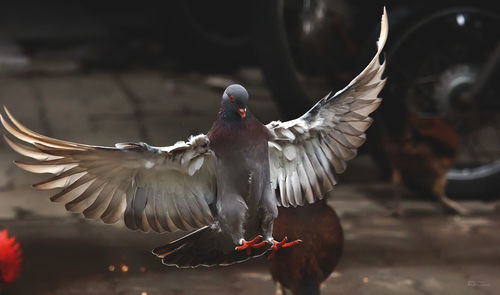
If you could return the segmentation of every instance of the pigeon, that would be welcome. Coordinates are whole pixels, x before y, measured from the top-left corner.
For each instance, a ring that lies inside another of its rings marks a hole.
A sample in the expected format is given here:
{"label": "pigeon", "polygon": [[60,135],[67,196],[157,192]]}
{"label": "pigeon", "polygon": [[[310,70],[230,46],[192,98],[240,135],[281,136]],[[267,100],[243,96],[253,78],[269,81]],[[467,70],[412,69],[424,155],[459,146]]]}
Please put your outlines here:
{"label": "pigeon", "polygon": [[23,125],[4,107],[5,115],[0,118],[7,133],[4,137],[8,145],[20,154],[34,159],[38,162],[15,161],[16,166],[29,172],[55,174],[50,178],[34,185],[38,190],[59,189],[50,201],[64,203],[67,211],[82,213],[86,218],[97,219],[109,224],[123,220],[125,225],[132,230],[170,232],[178,230],[192,231],[183,237],[152,251],[164,264],[185,267],[224,265],[239,262],[287,247],[297,245],[301,241],[277,241],[272,237],[274,219],[278,216],[278,207],[300,206],[320,200],[337,184],[337,175],[346,169],[346,161],[355,157],[357,149],[365,140],[365,132],[373,120],[368,115],[377,108],[382,100],[378,96],[386,81],[382,77],[385,65],[378,59],[387,38],[388,27],[386,12],[384,8],[377,53],[366,68],[342,90],[326,95],[301,117],[287,122],[274,121],[264,126],[248,108],[249,94],[242,85],[230,85],[223,92],[220,109],[208,134],[200,134],[170,146],[157,147],[141,142],[118,143],[113,147],[89,145],[55,139],[34,132]]}

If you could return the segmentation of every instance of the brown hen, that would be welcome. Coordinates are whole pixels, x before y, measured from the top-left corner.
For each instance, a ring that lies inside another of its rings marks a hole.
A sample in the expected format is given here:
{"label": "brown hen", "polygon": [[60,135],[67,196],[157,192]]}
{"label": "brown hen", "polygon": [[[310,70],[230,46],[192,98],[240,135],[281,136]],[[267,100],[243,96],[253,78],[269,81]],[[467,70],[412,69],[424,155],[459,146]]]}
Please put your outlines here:
{"label": "brown hen", "polygon": [[274,280],[278,282],[278,290],[285,294],[287,288],[293,294],[320,294],[320,284],[329,277],[338,263],[343,247],[343,232],[338,218],[334,210],[328,206],[325,200],[317,201],[317,203],[295,208],[291,207],[287,208],[279,207],[279,215],[275,222],[273,234],[276,238],[282,239],[286,236],[292,240],[301,239],[303,242],[293,247],[284,248],[277,252],[269,263],[270,271]]}
{"label": "brown hen", "polygon": [[392,167],[392,179],[395,189],[395,207],[394,214],[399,215],[403,214],[400,203],[402,187],[406,187],[411,191],[436,197],[447,209],[462,215],[468,214],[468,210],[456,202],[447,197],[445,191],[447,179],[447,173],[457,157],[459,139],[455,131],[443,118],[418,118],[414,113],[408,112],[408,117],[402,128],[395,128],[385,134],[382,143]]}

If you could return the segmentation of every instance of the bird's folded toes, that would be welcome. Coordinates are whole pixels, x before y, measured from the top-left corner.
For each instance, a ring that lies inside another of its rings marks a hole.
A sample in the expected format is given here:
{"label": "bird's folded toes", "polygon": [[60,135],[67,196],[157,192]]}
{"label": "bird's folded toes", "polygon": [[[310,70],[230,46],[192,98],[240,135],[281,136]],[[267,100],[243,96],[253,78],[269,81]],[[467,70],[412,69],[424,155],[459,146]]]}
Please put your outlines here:
{"label": "bird's folded toes", "polygon": [[280,248],[284,248],[293,246],[298,244],[302,242],[303,241],[299,239],[292,241],[288,242],[288,237],[287,239],[286,235],[282,241],[277,241],[273,239],[272,240],[273,245],[271,246],[272,251],[269,256],[268,258],[270,259],[274,258],[275,254]]}
{"label": "bird's folded toes", "polygon": [[249,256],[251,253],[251,249],[254,248],[259,248],[267,244],[266,241],[263,241],[259,242],[262,238],[262,236],[260,234],[253,239],[249,241],[244,240],[246,239],[241,239],[239,243],[240,243],[240,246],[235,247],[235,250],[239,251],[243,250],[247,250],[246,251]]}

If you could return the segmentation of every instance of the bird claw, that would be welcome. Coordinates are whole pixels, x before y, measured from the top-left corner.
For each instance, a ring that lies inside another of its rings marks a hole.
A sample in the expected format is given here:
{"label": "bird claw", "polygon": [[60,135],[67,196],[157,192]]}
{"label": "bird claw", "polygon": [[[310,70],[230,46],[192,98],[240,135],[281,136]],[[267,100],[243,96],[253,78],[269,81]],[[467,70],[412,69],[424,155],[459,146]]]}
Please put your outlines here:
{"label": "bird claw", "polygon": [[263,246],[267,244],[265,241],[259,242],[258,241],[263,238],[262,237],[260,234],[250,241],[247,241],[243,239],[242,239],[240,243],[241,245],[234,248],[238,251],[245,250],[246,250],[247,255],[250,255],[251,253],[251,248],[258,248]]}
{"label": "bird claw", "polygon": [[269,255],[269,259],[270,259],[274,258],[275,254],[280,248],[284,248],[293,246],[298,244],[302,242],[300,239],[289,242],[288,243],[288,238],[285,236],[283,240],[279,242],[273,239],[271,240],[272,244],[273,244],[271,248],[272,250],[271,254]]}

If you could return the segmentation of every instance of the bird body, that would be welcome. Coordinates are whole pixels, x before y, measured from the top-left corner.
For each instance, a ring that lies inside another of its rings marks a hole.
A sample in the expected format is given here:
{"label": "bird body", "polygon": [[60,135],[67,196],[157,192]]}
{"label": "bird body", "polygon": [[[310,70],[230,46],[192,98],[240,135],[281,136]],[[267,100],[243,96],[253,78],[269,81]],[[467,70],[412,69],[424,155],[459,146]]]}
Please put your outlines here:
{"label": "bird body", "polygon": [[231,118],[225,115],[222,110],[207,135],[210,140],[210,146],[216,156],[217,191],[216,214],[218,222],[224,231],[230,232],[235,245],[242,239],[250,239],[261,233],[260,228],[261,220],[266,220],[267,224],[263,229],[263,235],[268,239],[272,238],[272,221],[277,217],[277,206],[274,194],[271,189],[269,170],[268,142],[271,138],[268,129],[247,110],[245,120]]}
{"label": "bird body", "polygon": [[397,128],[387,129],[382,141],[385,151],[393,169],[393,180],[395,187],[395,199],[396,203],[395,214],[403,214],[400,207],[401,189],[402,185],[415,192],[436,197],[447,209],[460,214],[468,214],[467,210],[454,201],[448,198],[445,193],[447,174],[457,156],[459,140],[455,131],[443,118],[418,118],[416,114],[407,111],[406,121]]}
{"label": "bird body", "polygon": [[328,278],[338,264],[343,248],[343,234],[341,224],[334,210],[328,206],[324,199],[315,203],[295,208],[288,208],[280,207],[278,217],[275,222],[273,235],[279,239],[287,236],[292,239],[302,239],[303,243],[293,247],[284,248],[276,253],[274,258],[269,261],[269,266],[273,279],[279,283],[279,287],[289,289],[295,295],[306,294],[311,295],[320,293],[320,284]]}
{"label": "bird body", "polygon": [[220,111],[208,135],[200,134],[170,146],[156,147],[143,143],[119,143],[112,147],[95,146],[63,141],[38,134],[20,123],[5,109],[6,117],[0,116],[2,124],[9,135],[4,138],[13,150],[38,162],[16,161],[17,166],[32,173],[52,173],[53,177],[34,185],[37,189],[60,189],[50,200],[64,203],[68,211],[82,213],[86,218],[99,219],[106,223],[114,223],[122,219],[127,227],[134,230],[165,232],[180,230],[193,231],[185,236],[153,251],[165,264],[186,267],[224,265],[243,261],[272,251],[271,256],[280,248],[295,245],[300,241],[277,241],[272,237],[274,219],[278,216],[277,207],[299,206],[321,200],[336,184],[336,175],[345,171],[346,161],[354,158],[358,147],[365,141],[365,132],[373,120],[368,115],[377,108],[382,100],[378,96],[386,81],[382,78],[385,63],[380,64],[379,56],[387,38],[388,27],[386,14],[384,10],[377,53],[369,64],[348,86],[334,94],[327,94],[300,118],[285,122],[275,121],[265,125],[259,122],[247,108],[249,95],[242,85],[231,85],[223,92]]}

